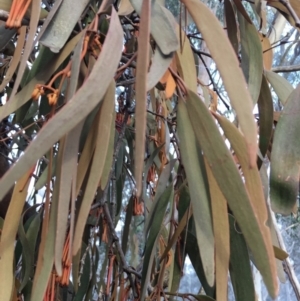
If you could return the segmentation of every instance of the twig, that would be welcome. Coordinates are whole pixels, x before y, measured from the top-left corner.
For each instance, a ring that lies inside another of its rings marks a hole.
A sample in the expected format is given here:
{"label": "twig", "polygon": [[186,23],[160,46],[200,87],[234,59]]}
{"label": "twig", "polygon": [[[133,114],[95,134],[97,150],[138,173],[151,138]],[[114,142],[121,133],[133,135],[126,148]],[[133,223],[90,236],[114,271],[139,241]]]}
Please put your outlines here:
{"label": "twig", "polygon": [[111,200],[110,204],[111,210],[111,214],[113,225],[115,225],[116,207],[116,179],[115,164],[113,164],[113,169],[111,181],[112,182],[111,189]]}
{"label": "twig", "polygon": [[126,56],[122,55],[121,60],[121,62],[125,64],[125,65],[121,67],[125,67],[124,66],[128,67],[128,66],[131,67],[136,68],[136,62],[134,60],[136,56],[136,52],[131,58],[127,58]]}
{"label": "twig", "polygon": [[223,98],[219,92],[217,87],[208,68],[203,58],[202,59],[202,54],[196,49],[193,47],[192,46],[192,50],[197,52],[194,53],[198,54],[198,55],[204,66],[210,79],[213,86],[214,91],[215,91],[222,102],[228,111],[230,110],[230,108],[226,101]]}
{"label": "twig", "polygon": [[296,64],[298,65],[286,66],[280,66],[274,67],[273,66],[272,71],[277,73],[281,72],[282,73],[286,73],[296,71],[300,71],[300,64]]}
{"label": "twig", "polygon": [[196,49],[195,47],[191,46],[192,49],[194,53],[199,54],[197,55],[202,55],[212,58],[212,57],[209,53],[201,51]]}
{"label": "twig", "polygon": [[131,78],[131,79],[126,80],[118,82],[117,84],[116,82],[116,86],[128,86],[134,84],[136,80],[135,78]]}
{"label": "twig", "polygon": [[107,203],[106,202],[103,206],[103,210],[105,215],[107,219],[107,224],[110,230],[110,233],[113,239],[113,243],[114,243],[116,247],[120,257],[122,263],[123,269],[127,274],[133,274],[139,278],[140,280],[142,275],[130,267],[128,265],[123,252],[122,248],[120,244],[119,238],[115,230],[110,213]]}

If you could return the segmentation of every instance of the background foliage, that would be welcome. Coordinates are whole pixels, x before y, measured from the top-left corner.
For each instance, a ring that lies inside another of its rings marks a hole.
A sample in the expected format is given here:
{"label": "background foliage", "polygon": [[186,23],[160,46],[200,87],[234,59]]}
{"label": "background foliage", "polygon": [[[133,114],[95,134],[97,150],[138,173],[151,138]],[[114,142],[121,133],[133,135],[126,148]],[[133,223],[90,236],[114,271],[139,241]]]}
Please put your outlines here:
{"label": "background foliage", "polygon": [[[50,301],[55,300],[229,300],[233,289],[235,301],[263,299],[258,278],[262,277],[269,296],[274,299],[279,293],[279,281],[290,280],[296,300],[300,300],[300,287],[277,225],[276,218],[292,214],[296,226],[298,222],[298,209],[300,148],[298,137],[300,122],[298,67],[300,11],[298,1],[210,1],[186,0],[178,1],[122,0],[118,1],[74,0],[55,1],[25,0],[18,1],[0,0],[1,93],[0,220],[0,300]],[[196,293],[182,282],[185,270],[192,267],[202,287]]]}

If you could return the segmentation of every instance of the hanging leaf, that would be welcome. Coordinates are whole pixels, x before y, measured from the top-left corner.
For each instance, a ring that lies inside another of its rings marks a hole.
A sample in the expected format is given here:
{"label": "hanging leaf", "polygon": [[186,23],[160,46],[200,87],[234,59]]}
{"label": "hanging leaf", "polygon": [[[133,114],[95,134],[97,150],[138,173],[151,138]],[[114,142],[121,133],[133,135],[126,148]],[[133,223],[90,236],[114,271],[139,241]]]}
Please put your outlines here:
{"label": "hanging leaf", "polygon": [[258,33],[254,25],[249,23],[242,15],[239,11],[238,13],[239,27],[240,31],[241,43],[241,50],[242,62],[241,64],[244,75],[248,83],[250,93],[254,104],[256,104],[259,96],[261,86],[263,70],[263,58],[262,47]]}
{"label": "hanging leaf", "polygon": [[[176,34],[174,30],[174,24],[176,24],[174,18],[170,12],[166,9],[157,1],[151,5],[151,33],[153,37],[161,51],[165,55],[169,55],[173,52],[177,50],[179,46],[178,41]],[[138,0],[132,0],[130,1],[136,12],[141,15],[142,10],[142,2]]]}
{"label": "hanging leaf", "polygon": [[144,260],[142,273],[141,286],[142,286],[141,291],[141,299],[143,299],[145,295],[149,280],[150,273],[150,269],[155,250],[155,243],[161,230],[161,228],[166,208],[173,196],[174,190],[171,184],[164,192],[157,203],[156,211],[156,215],[151,226],[146,242]]}
{"label": "hanging leaf", "polygon": [[197,144],[186,106],[182,100],[180,100],[178,106],[178,134],[180,141],[180,146],[182,154],[182,162],[184,166],[188,181],[194,215],[197,239],[198,245],[203,266],[207,281],[210,286],[213,286],[215,278],[214,272],[215,268],[214,253],[214,239],[210,208],[210,197],[207,185],[207,181],[204,166],[199,162],[200,158],[203,160],[201,152]]}
{"label": "hanging leaf", "polygon": [[129,0],[122,0],[121,2],[120,0],[120,5],[118,11],[118,15],[123,16],[125,16],[131,14],[134,10],[134,9],[131,4]]}
{"label": "hanging leaf", "polygon": [[[273,126],[273,102],[271,93],[267,82],[265,76],[263,76],[260,94],[258,100],[259,122],[259,149],[263,158],[264,158],[267,152],[272,134]],[[259,158],[258,167],[260,168],[262,162]]]}
{"label": "hanging leaf", "polygon": [[169,55],[164,55],[159,48],[157,48],[154,53],[151,64],[149,72],[147,76],[147,91],[151,90],[159,81],[167,71],[167,70],[171,63],[173,56],[173,54]]}
{"label": "hanging leaf", "polygon": [[14,281],[13,260],[15,241],[15,237],[17,233],[20,218],[22,213],[22,209],[26,200],[27,192],[30,181],[30,178],[32,173],[32,169],[29,169],[19,180],[16,184],[12,195],[12,199],[9,206],[1,233],[0,248],[0,300],[10,300],[12,294]]}
{"label": "hanging leaf", "polygon": [[[191,46],[188,39],[186,35],[183,31],[181,31],[182,39],[181,45],[181,49],[180,49],[176,51],[176,60],[177,64],[178,72],[184,81],[187,87],[192,90],[192,91],[197,92],[197,77],[195,65],[194,55],[192,51]],[[179,26],[177,27],[178,35],[180,35],[180,28]]]}
{"label": "hanging leaf", "polygon": [[138,51],[136,74],[137,79],[136,82],[136,98],[135,121],[136,136],[135,157],[135,173],[137,196],[140,197],[142,190],[142,175],[144,164],[145,141],[146,125],[147,96],[147,76],[149,56],[150,43],[149,42],[150,31],[151,9],[151,5],[150,0],[144,0],[141,10],[141,21],[139,31],[138,46],[139,44]]}
{"label": "hanging leaf", "polygon": [[37,237],[40,230],[41,218],[40,214],[37,214],[32,220],[26,232],[26,235],[22,224],[22,223],[19,224],[19,228],[18,233],[23,249],[23,254],[25,265],[25,271],[22,282],[21,283],[18,291],[22,291],[23,289],[27,284],[30,278],[33,277],[34,271],[35,245],[36,247]]}
{"label": "hanging leaf", "polygon": [[193,0],[182,0],[195,22],[204,39],[221,75],[227,92],[233,107],[237,114],[240,126],[245,138],[247,145],[249,157],[249,163],[252,167],[256,165],[257,142],[257,131],[252,112],[253,104],[246,84],[236,56],[224,31],[216,17],[201,1]]}
{"label": "hanging leaf", "polygon": [[104,97],[100,111],[100,115],[96,140],[95,149],[87,182],[85,191],[78,215],[74,234],[73,251],[74,257],[80,250],[83,232],[90,209],[92,203],[99,184],[108,154],[114,152],[109,147],[110,136],[114,134],[111,130],[111,124],[114,124],[115,117],[114,104],[115,82],[112,81]]}
{"label": "hanging leaf", "polygon": [[[82,1],[82,0],[77,1],[75,0],[64,0],[60,6],[58,11],[53,18],[52,21],[45,31],[43,35],[40,39],[40,43],[45,46],[50,48],[52,52],[56,53],[60,51],[60,50],[65,44],[76,24],[82,13],[89,1],[87,0]],[[69,13],[72,12],[72,14]]]}
{"label": "hanging leaf", "polygon": [[297,200],[299,189],[299,181],[300,171],[299,167],[300,155],[300,146],[298,137],[300,126],[299,112],[300,112],[299,98],[300,94],[300,85],[298,85],[296,89],[291,93],[287,100],[276,127],[272,149],[271,158],[270,185],[270,196],[272,209],[276,212],[286,215],[290,214]]}
{"label": "hanging leaf", "polygon": [[235,52],[237,56],[238,54],[238,50],[239,44],[237,34],[237,24],[235,14],[233,8],[233,6],[230,0],[224,0],[224,6],[226,22],[226,25],[228,37]]}
{"label": "hanging leaf", "polygon": [[255,210],[246,190],[237,168],[227,147],[224,142],[222,137],[212,118],[210,113],[204,104],[195,93],[189,90],[187,101],[187,109],[197,140],[200,145],[206,159],[221,190],[225,197],[239,224],[247,242],[253,254],[258,267],[264,279],[266,285],[271,296],[275,296],[278,292],[278,286],[276,276],[276,272],[275,261],[272,247],[269,236],[265,236],[260,225],[260,220],[256,217]]}
{"label": "hanging leaf", "polygon": [[211,204],[213,221],[213,225],[215,240],[215,244],[216,278],[216,300],[226,300],[228,293],[228,273],[230,253],[229,232],[229,226],[227,208],[227,204],[226,200],[215,179],[209,166],[205,159],[205,165],[208,178],[209,185],[211,198]]}
{"label": "hanging leaf", "polygon": [[278,97],[280,101],[284,106],[289,96],[294,89],[292,85],[283,77],[274,72],[270,71],[265,71],[265,74],[267,79],[270,83]]}
{"label": "hanging leaf", "polygon": [[251,301],[255,300],[255,292],[252,274],[248,252],[247,246],[244,238],[242,233],[239,232],[239,227],[235,219],[232,215],[229,215],[230,231],[230,276],[233,287],[236,300],[239,301],[247,300]]}

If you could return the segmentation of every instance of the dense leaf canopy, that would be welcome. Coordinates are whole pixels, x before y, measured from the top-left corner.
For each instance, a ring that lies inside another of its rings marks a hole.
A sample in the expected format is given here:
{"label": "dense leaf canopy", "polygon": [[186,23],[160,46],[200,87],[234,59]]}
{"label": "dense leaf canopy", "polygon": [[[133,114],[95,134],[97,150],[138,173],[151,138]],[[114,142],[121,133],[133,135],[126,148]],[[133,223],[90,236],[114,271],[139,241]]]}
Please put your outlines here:
{"label": "dense leaf canopy", "polygon": [[[228,300],[228,287],[231,282],[236,301],[257,300],[252,272],[253,265],[259,270],[270,296],[275,299],[279,292],[278,279],[285,279],[283,264],[292,270],[278,231],[274,213],[285,215],[296,214],[298,210],[300,149],[298,135],[300,127],[299,86],[297,60],[299,49],[300,6],[297,1],[262,1],[248,2],[237,0],[210,1],[190,0],[173,1],[107,0],[0,0],[0,89],[2,105],[0,111],[0,300],[50,301],[89,300]],[[179,286],[188,257],[203,288],[196,293]],[[297,281],[289,271],[290,282]]]}

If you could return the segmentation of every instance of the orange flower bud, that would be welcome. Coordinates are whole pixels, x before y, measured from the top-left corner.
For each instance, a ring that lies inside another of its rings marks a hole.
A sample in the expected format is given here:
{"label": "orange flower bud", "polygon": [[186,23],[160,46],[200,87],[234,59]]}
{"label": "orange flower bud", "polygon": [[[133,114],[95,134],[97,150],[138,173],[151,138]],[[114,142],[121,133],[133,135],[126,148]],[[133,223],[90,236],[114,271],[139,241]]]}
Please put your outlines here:
{"label": "orange flower bud", "polygon": [[47,95],[49,103],[49,105],[56,105],[58,98],[59,91],[57,90],[54,91],[56,92],[50,93]]}
{"label": "orange flower bud", "polygon": [[31,96],[33,100],[38,100],[41,95],[44,95],[44,89],[42,85],[38,84],[34,89]]}

